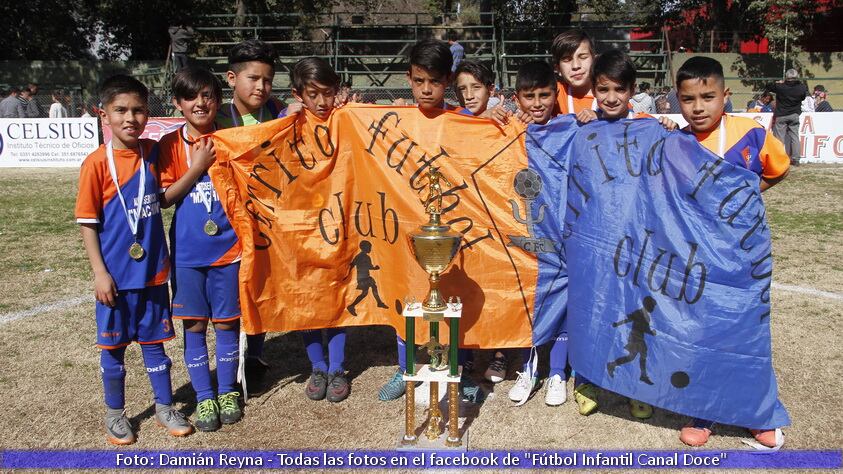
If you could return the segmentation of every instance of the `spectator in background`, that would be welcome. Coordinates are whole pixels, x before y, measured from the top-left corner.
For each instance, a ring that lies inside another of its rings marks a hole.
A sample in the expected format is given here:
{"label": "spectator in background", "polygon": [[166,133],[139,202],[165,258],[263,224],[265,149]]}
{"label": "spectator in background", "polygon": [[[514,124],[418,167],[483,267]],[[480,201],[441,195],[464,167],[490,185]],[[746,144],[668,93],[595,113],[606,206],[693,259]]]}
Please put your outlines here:
{"label": "spectator in background", "polygon": [[448,34],[448,42],[450,46],[451,55],[453,59],[451,72],[454,73],[456,70],[459,64],[465,57],[464,47],[458,42],[458,34],[455,30],[451,30]]}
{"label": "spectator in background", "polygon": [[37,101],[34,97],[38,94],[39,88],[39,84],[31,82],[26,86],[30,93],[29,101],[27,105],[26,113],[26,117],[31,118],[39,118],[43,116],[41,108]]}
{"label": "spectator in background", "polygon": [[48,114],[49,118],[65,118],[69,116],[67,109],[64,104],[65,100],[65,92],[62,90],[57,90],[52,93],[52,98],[53,102],[50,107]]}
{"label": "spectator in background", "polygon": [[656,109],[656,113],[661,114],[666,114],[675,113],[671,109],[670,103],[668,101],[666,95],[663,95],[654,100],[654,104]]}
{"label": "spectator in background", "polygon": [[800,147],[798,131],[802,102],[808,94],[807,86],[799,80],[797,71],[793,69],[788,69],[785,74],[785,79],[769,86],[767,90],[775,93],[776,105],[773,115],[774,122],[773,133],[785,146],[786,151],[790,157],[792,165],[798,166],[800,157]]}
{"label": "spectator in background", "polygon": [[182,24],[175,26],[171,26],[168,30],[171,40],[171,51],[174,69],[174,72],[177,72],[188,65],[189,58],[188,55],[190,45],[195,33],[192,27]]}
{"label": "spectator in background", "polygon": [[834,110],[830,104],[827,99],[827,93],[823,85],[816,85],[814,89],[814,106],[815,112],[833,112]]}
{"label": "spectator in background", "polygon": [[30,102],[31,96],[31,91],[26,87],[22,87],[17,97],[18,102],[16,108],[16,113],[15,117],[22,118],[28,118],[28,114],[27,110]]}
{"label": "spectator in background", "polygon": [[667,101],[670,107],[671,113],[679,113],[681,109],[680,110],[680,106],[676,88],[675,87],[670,89],[666,96]]}
{"label": "spectator in background", "polygon": [[639,87],[639,93],[632,97],[629,102],[632,106],[633,112],[638,113],[655,114],[656,110],[654,99],[650,95],[651,84],[647,82],[642,82]]}
{"label": "spectator in background", "polygon": [[732,92],[728,89],[726,92],[726,100],[724,106],[724,113],[732,113],[733,111],[733,105],[731,100]]}
{"label": "spectator in background", "polygon": [[759,95],[756,100],[752,101],[748,104],[747,111],[749,113],[769,113],[773,112],[772,106],[771,106],[773,98],[772,93],[766,91]]}
{"label": "spectator in background", "polygon": [[18,111],[18,96],[20,92],[20,89],[16,87],[11,87],[6,95],[0,103],[0,118],[19,118]]}

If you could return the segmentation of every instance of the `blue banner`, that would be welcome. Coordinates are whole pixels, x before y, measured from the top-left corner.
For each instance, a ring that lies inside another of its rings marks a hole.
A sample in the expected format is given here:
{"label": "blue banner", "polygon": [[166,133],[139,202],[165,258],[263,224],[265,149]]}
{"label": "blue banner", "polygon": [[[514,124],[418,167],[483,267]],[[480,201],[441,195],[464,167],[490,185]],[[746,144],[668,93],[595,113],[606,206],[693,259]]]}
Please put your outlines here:
{"label": "blue banner", "polygon": [[778,399],[776,379],[772,366],[770,326],[771,242],[756,174],[728,163],[701,147],[692,134],[665,131],[656,120],[622,120],[614,122],[598,121],[582,127],[572,145],[564,230],[569,274],[568,322],[571,364],[576,371],[608,390],[686,415],[749,428],[775,428],[790,424],[787,412]]}
{"label": "blue banner", "polygon": [[710,468],[736,469],[741,468],[785,469],[839,469],[841,465],[841,451],[784,451],[762,454],[751,451],[580,451],[534,450],[458,451],[332,451],[304,450],[226,451],[213,449],[190,451],[139,451],[125,450],[71,451],[36,451],[14,450],[0,451],[0,469],[188,469],[192,471],[205,471],[211,469],[256,469],[265,470],[294,469],[336,470],[382,469],[417,469],[428,468],[493,469],[499,471],[513,469],[555,469],[591,468],[600,470],[642,468]]}

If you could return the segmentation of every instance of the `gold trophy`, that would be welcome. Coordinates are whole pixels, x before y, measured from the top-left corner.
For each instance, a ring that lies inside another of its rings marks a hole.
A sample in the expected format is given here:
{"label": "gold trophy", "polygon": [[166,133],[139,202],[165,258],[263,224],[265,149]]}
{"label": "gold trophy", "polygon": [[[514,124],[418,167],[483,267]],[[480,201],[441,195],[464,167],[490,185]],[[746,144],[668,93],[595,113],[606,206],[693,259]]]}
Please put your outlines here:
{"label": "gold trophy", "polygon": [[[458,427],[458,386],[460,375],[457,357],[459,326],[462,304],[459,298],[452,297],[446,303],[439,288],[440,276],[448,267],[458,251],[462,240],[462,234],[454,231],[441,221],[442,198],[442,183],[452,186],[436,167],[431,167],[427,175],[427,197],[420,199],[430,219],[415,232],[409,234],[409,243],[416,261],[429,275],[429,291],[421,305],[413,300],[406,300],[403,313],[406,319],[407,372],[403,375],[407,386],[405,418],[405,434],[401,444],[416,445],[414,412],[415,408],[415,382],[426,381],[430,383],[429,416],[425,437],[432,443],[442,435],[440,426],[442,415],[439,406],[439,382],[446,382],[449,388],[448,407],[449,411],[448,436],[443,445],[450,447],[460,447],[462,443]],[[415,362],[415,320],[420,316],[430,324],[430,341],[424,345],[430,355],[430,364],[424,365],[417,372]],[[449,346],[443,346],[439,341],[439,323],[449,317]]]}

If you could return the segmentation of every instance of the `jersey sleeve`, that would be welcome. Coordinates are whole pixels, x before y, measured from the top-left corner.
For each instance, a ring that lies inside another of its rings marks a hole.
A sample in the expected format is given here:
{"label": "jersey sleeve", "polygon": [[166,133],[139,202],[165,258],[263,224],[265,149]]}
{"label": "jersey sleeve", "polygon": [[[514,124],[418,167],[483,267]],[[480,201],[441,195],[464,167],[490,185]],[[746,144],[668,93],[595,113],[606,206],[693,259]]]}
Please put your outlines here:
{"label": "jersey sleeve", "polygon": [[80,169],[79,187],[75,209],[75,215],[77,223],[82,224],[96,224],[100,222],[100,217],[103,207],[104,198],[103,179],[101,169],[90,155],[83,163]]}
{"label": "jersey sleeve", "polygon": [[790,167],[790,159],[781,141],[773,135],[770,131],[766,131],[764,144],[760,152],[760,157],[762,165],[762,177],[768,179],[775,179],[784,175]]}
{"label": "jersey sleeve", "polygon": [[[175,183],[181,177],[179,172],[178,161],[179,156],[174,145],[174,140],[168,135],[163,138],[159,144],[159,159],[158,163],[159,175],[159,186],[162,193],[169,187]],[[178,134],[179,130],[170,133]]]}

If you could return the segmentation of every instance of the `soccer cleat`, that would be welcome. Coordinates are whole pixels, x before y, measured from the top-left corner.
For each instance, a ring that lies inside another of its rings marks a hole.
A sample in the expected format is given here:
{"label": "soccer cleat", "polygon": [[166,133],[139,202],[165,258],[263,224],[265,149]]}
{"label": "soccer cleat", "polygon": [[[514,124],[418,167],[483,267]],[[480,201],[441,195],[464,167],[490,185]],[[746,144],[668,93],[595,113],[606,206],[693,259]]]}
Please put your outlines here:
{"label": "soccer cleat", "polygon": [[136,442],[136,437],[132,430],[131,425],[126,415],[125,410],[115,409],[107,409],[107,413],[105,417],[105,427],[108,442],[115,445],[129,445]]}
{"label": "soccer cleat", "polygon": [[329,376],[327,391],[327,399],[329,402],[336,403],[343,401],[349,396],[350,390],[350,385],[342,373],[334,373]]}
{"label": "soccer cleat", "polygon": [[196,409],[195,426],[198,430],[205,432],[210,432],[218,430],[220,428],[219,407],[216,401],[212,398],[199,402]]}
{"label": "soccer cleat", "polygon": [[242,419],[243,413],[240,407],[239,398],[240,392],[229,392],[218,396],[217,400],[219,408],[219,416],[221,424],[234,424]]}
{"label": "soccer cleat", "polygon": [[642,420],[649,419],[653,414],[653,407],[649,404],[633,399],[629,399],[629,406],[630,414],[634,417]]}
{"label": "soccer cleat", "polygon": [[507,371],[507,358],[503,355],[493,358],[484,374],[485,379],[494,383],[499,383],[505,379]]}
{"label": "soccer cleat", "polygon": [[538,389],[538,380],[535,376],[531,378],[527,372],[518,372],[518,374],[515,385],[510,390],[508,394],[511,401],[516,402],[520,402],[526,399],[534,392]]}
{"label": "soccer cleat", "polygon": [[460,396],[462,401],[473,404],[481,404],[485,401],[486,395],[480,386],[475,382],[471,376],[464,372],[461,377],[459,385]]}
{"label": "soccer cleat", "polygon": [[156,411],[155,418],[158,425],[165,428],[171,436],[180,437],[186,436],[190,434],[194,431],[193,427],[187,420],[182,413],[177,410],[170,405],[164,405],[156,403]]}
{"label": "soccer cleat", "polygon": [[389,381],[380,388],[378,398],[382,401],[389,401],[399,399],[405,392],[406,388],[406,384],[403,379],[403,375],[400,369],[391,377]]}
{"label": "soccer cleat", "polygon": [[311,375],[305,388],[306,396],[310,399],[316,401],[324,399],[326,396],[328,381],[328,376],[323,370],[314,370]]}
{"label": "soccer cleat", "polygon": [[707,443],[712,433],[713,422],[708,421],[695,418],[681,429],[679,439],[686,445],[694,447],[701,447]]}
{"label": "soccer cleat", "polygon": [[545,398],[545,403],[549,406],[558,406],[563,404],[567,401],[566,386],[566,382],[560,375],[556,374],[549,378]]}
{"label": "soccer cleat", "polygon": [[584,383],[574,388],[574,397],[578,406],[578,410],[581,415],[587,416],[595,412],[598,408],[598,400],[596,388],[593,384],[588,383]]}

